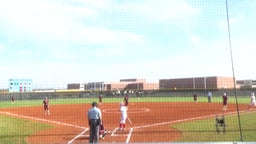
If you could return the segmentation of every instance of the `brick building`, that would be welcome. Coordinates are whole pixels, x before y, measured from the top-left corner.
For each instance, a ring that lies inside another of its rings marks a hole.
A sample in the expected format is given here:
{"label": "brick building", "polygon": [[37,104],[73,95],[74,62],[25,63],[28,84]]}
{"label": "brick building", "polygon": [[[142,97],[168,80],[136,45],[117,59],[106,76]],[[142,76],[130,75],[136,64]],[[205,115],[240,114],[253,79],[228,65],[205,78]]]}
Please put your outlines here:
{"label": "brick building", "polygon": [[[145,81],[147,80],[143,79],[139,79],[133,78],[135,79],[122,79],[118,82],[91,82],[84,84],[84,90],[100,91],[104,91],[121,90],[146,90],[159,89],[159,83],[150,83]],[[66,89],[77,89],[79,88],[79,84],[68,84],[68,88]]]}
{"label": "brick building", "polygon": [[159,89],[224,89],[222,88],[227,89],[234,88],[234,82],[233,77],[225,77],[213,76],[211,77],[203,77],[187,78],[183,78],[165,79],[160,79],[159,82]]}

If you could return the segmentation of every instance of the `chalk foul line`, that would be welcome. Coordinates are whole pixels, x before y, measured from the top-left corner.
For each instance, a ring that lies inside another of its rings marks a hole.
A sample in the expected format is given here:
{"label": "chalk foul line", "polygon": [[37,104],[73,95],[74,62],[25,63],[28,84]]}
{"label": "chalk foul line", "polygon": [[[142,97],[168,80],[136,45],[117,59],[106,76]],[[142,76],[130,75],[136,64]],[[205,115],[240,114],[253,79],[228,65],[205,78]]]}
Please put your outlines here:
{"label": "chalk foul line", "polygon": [[66,126],[77,128],[82,129],[86,129],[84,130],[88,129],[85,127],[77,126],[78,125],[69,124],[61,122],[49,120],[39,118],[28,116],[16,114],[8,112],[4,112],[0,111],[0,114],[2,114],[15,117],[28,119],[38,121],[50,123],[61,125]]}
{"label": "chalk foul line", "polygon": [[[213,114],[215,115],[210,115],[198,117],[192,118],[183,119],[171,121],[158,123],[146,125],[134,127],[134,129],[137,129],[150,127],[164,125],[168,124],[172,124],[176,123],[185,122],[189,121],[202,119],[214,117],[219,114]],[[226,113],[226,115],[230,115],[237,114],[237,111],[232,112]],[[240,113],[243,112],[247,112],[247,110],[243,110],[245,111],[240,111]],[[220,113],[219,115],[221,115]]]}
{"label": "chalk foul line", "polygon": [[85,130],[71,140],[66,144],[71,144],[77,139],[83,135],[84,133],[88,131],[88,129],[85,129]]}
{"label": "chalk foul line", "polygon": [[133,128],[131,128],[127,137],[126,142],[127,143],[129,143],[133,130]]}

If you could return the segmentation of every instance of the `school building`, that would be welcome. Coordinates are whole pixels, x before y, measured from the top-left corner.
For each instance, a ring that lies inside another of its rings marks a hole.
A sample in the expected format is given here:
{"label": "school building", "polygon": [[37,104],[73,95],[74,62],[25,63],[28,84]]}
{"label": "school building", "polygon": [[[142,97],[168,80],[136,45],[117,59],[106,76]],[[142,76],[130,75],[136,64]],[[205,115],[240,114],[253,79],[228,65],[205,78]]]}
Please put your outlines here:
{"label": "school building", "polygon": [[[158,90],[159,88],[159,83],[155,82],[148,82],[144,79],[138,79],[134,78],[132,79],[120,79],[120,81],[118,82],[91,82],[84,84],[84,90],[101,91],[110,91],[127,90],[154,90],[152,89]],[[68,84],[67,89],[78,89],[80,84]]]}
{"label": "school building", "polygon": [[174,90],[181,89],[229,89],[234,88],[234,81],[233,77],[224,77],[216,76],[213,76],[209,77],[201,77],[183,78],[165,79],[160,79],[159,82],[159,89],[170,89]]}
{"label": "school building", "polygon": [[238,87],[245,89],[256,88],[256,80],[250,79],[246,79],[248,80],[237,80],[237,83]]}
{"label": "school building", "polygon": [[[199,77],[181,78],[159,79],[159,82],[155,82],[153,83],[148,82],[144,79],[122,79],[118,82],[91,82],[84,84],[84,90],[101,91],[106,91],[127,90],[194,90],[207,90],[226,89],[239,88],[243,86],[252,87],[250,88],[256,87],[256,81],[251,80],[241,81],[236,81],[233,77],[221,76],[208,76],[206,77]],[[80,84],[68,84],[68,88],[66,89],[79,89]]]}

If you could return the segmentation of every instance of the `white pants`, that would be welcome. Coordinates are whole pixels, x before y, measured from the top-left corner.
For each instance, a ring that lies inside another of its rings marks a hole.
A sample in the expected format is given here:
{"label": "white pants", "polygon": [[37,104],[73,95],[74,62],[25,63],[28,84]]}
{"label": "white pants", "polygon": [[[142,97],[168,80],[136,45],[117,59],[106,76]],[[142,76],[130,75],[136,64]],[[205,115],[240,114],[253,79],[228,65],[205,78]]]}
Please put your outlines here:
{"label": "white pants", "polygon": [[124,123],[126,123],[127,115],[122,115],[120,119],[120,123],[126,124]]}
{"label": "white pants", "polygon": [[253,101],[249,104],[252,106],[256,106],[256,102],[254,101]]}

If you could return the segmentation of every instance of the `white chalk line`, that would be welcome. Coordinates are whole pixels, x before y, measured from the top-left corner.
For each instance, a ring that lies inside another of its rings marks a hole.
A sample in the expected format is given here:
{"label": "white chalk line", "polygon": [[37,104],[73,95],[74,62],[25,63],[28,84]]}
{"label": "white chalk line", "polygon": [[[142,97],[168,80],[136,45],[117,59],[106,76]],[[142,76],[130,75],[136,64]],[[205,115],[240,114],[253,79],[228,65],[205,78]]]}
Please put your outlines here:
{"label": "white chalk line", "polygon": [[3,114],[15,117],[23,118],[28,119],[39,121],[50,123],[61,125],[72,127],[82,129],[87,129],[84,127],[74,125],[61,122],[49,120],[39,118],[28,116],[16,114],[8,112],[4,112],[0,111],[0,114]]}
{"label": "white chalk line", "polygon": [[66,144],[70,144],[80,137],[86,132],[89,130],[87,129],[85,129],[85,130],[71,140]]}
{"label": "white chalk line", "polygon": [[[38,118],[27,116],[15,114],[7,112],[4,112],[0,111],[0,114],[4,114],[6,115],[18,117],[23,118],[35,120],[40,121],[56,124],[72,127],[73,127],[81,129],[85,129],[81,133],[68,142],[68,144],[70,144],[78,138],[82,136],[84,133],[88,131],[88,128],[83,127],[70,124],[68,124],[60,122],[48,120]],[[132,128],[130,130],[128,135],[124,135],[125,136],[127,136],[126,143],[129,143],[133,130],[133,129],[137,129],[151,127],[163,125],[170,124],[178,123],[183,122],[189,121],[202,119],[207,118],[214,117],[218,114],[214,114],[214,115],[201,116],[201,117],[190,118],[178,120],[165,122],[152,124],[149,125],[139,126]],[[115,134],[118,129],[119,128],[115,128],[113,132],[112,130],[111,136],[122,136],[122,135],[116,134]],[[226,115],[230,115],[237,114],[237,111],[233,112],[226,113]],[[240,113],[243,112],[249,112],[246,110],[244,111],[240,111]],[[222,113],[218,115],[224,114]]]}
{"label": "white chalk line", "polygon": [[[111,136],[127,136],[126,143],[129,143],[132,133],[134,129],[138,129],[142,128],[151,127],[162,125],[171,124],[177,123],[190,121],[195,120],[203,119],[212,117],[216,117],[216,115],[222,115],[223,113],[219,114],[217,114],[204,116],[192,118],[190,118],[178,120],[165,122],[152,124],[149,125],[139,126],[132,128],[130,128],[130,130],[128,134],[116,134],[116,131],[120,128],[116,128],[112,131]],[[226,115],[232,115],[237,114],[237,111],[232,112],[226,113],[224,114]],[[245,112],[249,112],[246,110],[242,111],[238,112],[240,113]],[[81,136],[84,133],[82,132],[81,134],[77,136],[77,138]],[[72,143],[67,143],[70,144]]]}
{"label": "white chalk line", "polygon": [[133,130],[133,128],[131,128],[127,138],[126,141],[126,143],[129,143]]}
{"label": "white chalk line", "polygon": [[114,136],[118,128],[116,128],[112,131],[111,136]]}
{"label": "white chalk line", "polygon": [[[2,114],[15,117],[28,119],[38,121],[50,123],[61,125],[77,128],[85,130],[83,131],[68,142],[67,144],[71,144],[77,139],[86,133],[89,129],[84,127],[74,125],[61,122],[49,120],[39,118],[28,116],[16,114],[13,113],[0,111],[0,114]],[[127,136],[126,143],[128,143],[130,139],[132,131],[133,131],[133,128],[131,128],[129,133],[128,135],[126,134],[127,135],[114,134],[117,130],[119,128],[115,128],[114,132],[113,130],[111,136]]]}
{"label": "white chalk line", "polygon": [[[124,136],[127,136],[126,143],[129,143],[132,133],[134,129],[138,129],[157,126],[169,124],[171,124],[185,122],[195,120],[203,119],[207,118],[216,117],[216,115],[222,115],[223,113],[219,114],[215,114],[209,115],[198,117],[183,119],[178,120],[170,121],[159,123],[152,124],[141,126],[134,127],[130,129],[130,131],[128,135],[124,135]],[[123,135],[117,134],[115,134],[118,129],[119,128],[116,128],[112,131],[111,136],[123,136]],[[224,114],[226,115],[232,115],[237,114],[237,111],[232,112],[226,113]],[[238,113],[247,112],[247,110],[246,110],[242,111],[241,111]]]}
{"label": "white chalk line", "polygon": [[[150,127],[164,125],[168,124],[172,124],[177,123],[190,121],[195,120],[203,119],[207,118],[214,117],[217,115],[222,115],[223,113],[219,114],[209,115],[199,117],[191,118],[177,120],[164,122],[160,123],[151,124],[147,125],[134,127],[134,129],[137,129]],[[226,115],[230,115],[237,114],[237,111],[232,112],[226,113],[224,114]],[[248,112],[248,110],[243,110],[245,111],[240,111],[240,113],[244,112]]]}
{"label": "white chalk line", "polygon": [[61,125],[72,127],[82,129],[84,129],[84,131],[80,134],[76,136],[71,140],[67,143],[70,144],[82,135],[87,131],[88,131],[88,128],[83,127],[74,125],[61,122],[49,120],[38,118],[36,118],[34,117],[21,115],[8,112],[4,112],[0,111],[0,114],[4,114],[10,116],[22,118],[28,119],[32,120],[45,122],[50,123]]}
{"label": "white chalk line", "polygon": [[[151,111],[147,108],[142,108],[140,109],[129,109],[128,113],[141,113],[147,112]],[[106,109],[102,110],[102,112],[107,113],[120,113],[120,111],[118,111],[115,109]]]}
{"label": "white chalk line", "polygon": [[[191,118],[184,119],[171,121],[159,123],[151,124],[149,125],[139,126],[132,128],[131,129],[129,134],[126,140],[126,143],[129,143],[132,131],[134,130],[132,129],[137,129],[149,127],[164,125],[168,124],[172,124],[177,123],[190,121],[195,120],[203,119],[207,118],[216,117],[216,115],[222,115],[223,113],[219,114],[218,114],[203,116],[199,117]],[[233,115],[238,113],[237,111],[232,112],[226,113],[224,114],[226,115]],[[248,110],[243,110],[245,111],[240,111],[238,112],[240,113],[244,112],[248,112]]]}
{"label": "white chalk line", "polygon": [[116,128],[112,131],[111,136],[127,136],[126,141],[126,143],[129,143],[133,130],[133,128],[130,128],[130,130],[128,134],[116,134],[116,131],[120,128]]}

